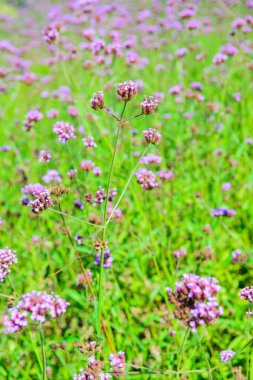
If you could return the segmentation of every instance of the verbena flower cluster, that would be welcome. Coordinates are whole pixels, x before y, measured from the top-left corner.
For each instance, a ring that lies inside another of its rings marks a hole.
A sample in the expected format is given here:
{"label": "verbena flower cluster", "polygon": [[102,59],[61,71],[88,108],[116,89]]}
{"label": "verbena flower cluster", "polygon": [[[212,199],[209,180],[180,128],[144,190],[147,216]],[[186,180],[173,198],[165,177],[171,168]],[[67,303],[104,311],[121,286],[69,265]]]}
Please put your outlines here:
{"label": "verbena flower cluster", "polygon": [[241,299],[246,300],[251,303],[253,302],[253,286],[250,286],[246,287],[242,289],[241,290],[239,294]]}
{"label": "verbena flower cluster", "polygon": [[33,291],[33,292],[22,295],[19,301],[16,306],[10,309],[7,313],[4,318],[4,325],[6,329],[5,332],[7,334],[19,331],[24,327],[28,325],[29,321],[36,321],[40,323],[44,323],[49,318],[56,318],[65,313],[69,303],[57,295],[52,294],[54,293],[49,294],[45,292]]}
{"label": "verbena flower cluster", "polygon": [[183,321],[184,324],[189,327],[195,332],[198,327],[205,324],[207,325],[215,322],[216,319],[223,313],[223,309],[219,304],[216,297],[220,287],[217,280],[211,277],[201,277],[195,274],[184,274],[180,283],[176,283],[176,291],[173,292],[171,288],[167,288],[169,300],[175,307],[173,312],[175,317]]}
{"label": "verbena flower cluster", "polygon": [[17,257],[16,252],[8,248],[3,248],[5,249],[0,249],[0,282],[2,282],[6,276],[10,273],[10,269],[9,268],[15,263],[17,263]]}

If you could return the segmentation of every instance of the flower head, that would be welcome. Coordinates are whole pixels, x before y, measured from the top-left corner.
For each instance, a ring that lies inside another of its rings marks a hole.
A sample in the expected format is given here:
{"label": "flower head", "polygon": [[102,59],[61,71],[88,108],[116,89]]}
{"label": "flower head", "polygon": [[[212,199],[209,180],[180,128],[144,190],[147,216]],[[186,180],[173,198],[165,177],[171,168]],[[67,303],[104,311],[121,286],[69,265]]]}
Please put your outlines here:
{"label": "flower head", "polygon": [[53,132],[57,134],[59,137],[59,141],[65,144],[67,140],[75,138],[75,132],[74,127],[67,122],[60,121],[56,123],[53,129]]}
{"label": "flower head", "polygon": [[95,110],[97,110],[105,108],[104,96],[102,91],[98,91],[100,92],[94,94],[92,99],[90,100],[91,108]]}
{"label": "flower head", "polygon": [[242,289],[241,290],[239,294],[240,298],[244,300],[246,300],[251,303],[253,302],[253,286],[248,286],[250,287],[246,287]]}
{"label": "flower head", "polygon": [[156,109],[158,104],[156,100],[151,96],[149,98],[145,96],[143,102],[141,104],[142,109],[142,113],[145,115],[150,115],[154,113]]}
{"label": "flower head", "polygon": [[145,139],[148,144],[153,143],[151,144],[158,145],[160,142],[162,137],[161,136],[156,130],[156,129],[149,128],[148,130],[144,130],[143,133]]}
{"label": "flower head", "polygon": [[126,102],[131,100],[135,98],[137,94],[138,88],[137,84],[133,81],[127,81],[129,82],[125,82],[118,84],[117,88],[117,92],[121,99]]}
{"label": "flower head", "polygon": [[3,248],[5,249],[0,249],[0,282],[2,282],[6,276],[10,273],[10,271],[9,267],[13,265],[13,264],[17,262],[17,257],[15,251],[12,250],[8,248]]}
{"label": "flower head", "polygon": [[232,350],[225,350],[220,352],[220,356],[221,362],[226,363],[230,361],[235,355],[235,352]]}

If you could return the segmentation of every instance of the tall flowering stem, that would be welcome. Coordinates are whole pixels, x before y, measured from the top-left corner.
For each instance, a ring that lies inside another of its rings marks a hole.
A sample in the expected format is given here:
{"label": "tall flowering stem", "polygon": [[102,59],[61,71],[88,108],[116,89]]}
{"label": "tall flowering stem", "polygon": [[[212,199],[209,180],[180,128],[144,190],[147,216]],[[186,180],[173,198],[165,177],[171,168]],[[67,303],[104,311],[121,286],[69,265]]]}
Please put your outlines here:
{"label": "tall flowering stem", "polygon": [[[106,234],[107,219],[108,200],[109,190],[110,190],[113,171],[118,144],[121,128],[121,122],[123,118],[126,107],[127,102],[125,100],[124,104],[119,121],[116,138],[115,139],[113,154],[110,168],[107,186],[106,197],[104,209],[103,221],[102,240],[104,242],[105,242]],[[101,250],[100,270],[99,281],[98,307],[97,322],[97,333],[99,337],[101,333],[101,328],[102,306],[102,298],[103,282],[104,260],[104,254],[105,250],[104,245]]]}
{"label": "tall flowering stem", "polygon": [[185,346],[186,341],[190,331],[190,330],[189,326],[186,331],[180,348],[178,360],[177,367],[177,379],[180,380],[180,370],[182,358],[183,351]]}
{"label": "tall flowering stem", "polygon": [[45,344],[45,339],[43,329],[41,325],[39,328],[40,338],[42,354],[42,379],[45,380],[46,380],[46,361]]}

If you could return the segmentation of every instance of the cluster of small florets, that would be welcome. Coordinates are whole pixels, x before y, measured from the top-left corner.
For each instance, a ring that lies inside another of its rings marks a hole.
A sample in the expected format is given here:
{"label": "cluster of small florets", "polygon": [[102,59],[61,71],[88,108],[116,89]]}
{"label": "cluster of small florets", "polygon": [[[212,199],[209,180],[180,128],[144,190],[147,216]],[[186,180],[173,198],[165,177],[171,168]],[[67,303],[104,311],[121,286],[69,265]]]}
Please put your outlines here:
{"label": "cluster of small florets", "polygon": [[[112,262],[113,260],[111,252],[109,248],[105,248],[104,251],[104,260],[103,267],[108,269],[112,267]],[[101,251],[98,251],[95,258],[95,265],[100,266],[101,260]]]}
{"label": "cluster of small florets", "polygon": [[149,99],[146,95],[142,103],[141,102],[142,114],[146,115],[150,115],[154,113],[156,109],[158,104],[156,100],[155,100],[153,96],[150,96]]}
{"label": "cluster of small florets", "polygon": [[120,375],[120,372],[123,372],[125,368],[125,353],[121,351],[117,353],[119,354],[111,354],[108,359],[111,365],[110,371],[114,371]]}
{"label": "cluster of small florets", "polygon": [[216,217],[220,217],[224,216],[227,217],[231,217],[235,215],[236,215],[236,211],[232,209],[222,208],[218,208],[213,210],[212,209],[211,216]]}
{"label": "cluster of small florets", "polygon": [[147,165],[150,164],[154,163],[155,164],[160,164],[162,162],[162,158],[160,156],[153,154],[147,154],[147,155],[143,157],[140,161],[140,163]]}
{"label": "cluster of small florets", "polygon": [[56,43],[59,37],[59,26],[58,28],[53,26],[49,26],[45,28],[43,32],[43,38],[45,42],[51,45],[51,44]]}
{"label": "cluster of small florets", "polygon": [[240,249],[236,249],[236,250],[232,252],[232,260],[230,260],[234,263],[240,263],[240,262],[242,263],[246,261],[247,259],[247,257],[245,253],[244,255]]}
{"label": "cluster of small florets", "polygon": [[104,189],[100,186],[98,190],[97,190],[95,194],[94,201],[93,205],[96,206],[103,203],[105,201],[106,197],[106,193]]}
{"label": "cluster of small florets", "polygon": [[45,183],[49,183],[54,182],[59,183],[63,180],[62,179],[59,174],[57,170],[51,169],[47,171],[47,172],[42,178]]}
{"label": "cluster of small florets", "polygon": [[135,174],[137,178],[137,181],[141,186],[144,190],[151,190],[158,186],[159,186],[159,184],[156,180],[155,174],[153,172],[146,169],[141,169]]}
{"label": "cluster of small florets", "polygon": [[125,82],[118,84],[117,88],[117,92],[121,99],[122,100],[126,102],[127,102],[135,98],[137,94],[138,90],[138,86],[137,86],[136,82],[132,81],[129,81]]}
{"label": "cluster of small florets", "polygon": [[15,251],[12,250],[6,247],[7,248],[1,249],[0,250],[0,282],[2,282],[6,276],[10,273],[10,271],[9,267],[13,265],[15,263],[17,263],[17,257]]}
{"label": "cluster of small florets", "polygon": [[218,304],[216,296],[220,288],[216,279],[211,277],[203,277],[193,274],[185,274],[182,279],[182,281],[176,284],[176,291],[174,292],[169,288],[167,288],[169,299],[170,302],[176,306],[173,312],[175,317],[183,321],[185,325],[190,327],[195,332],[198,327],[205,324],[210,324],[214,322],[218,316],[219,316],[223,313],[223,309]]}
{"label": "cluster of small florets", "polygon": [[105,108],[105,104],[103,92],[101,91],[97,92],[99,93],[95,93],[90,101],[91,108],[95,110],[103,109]]}
{"label": "cluster of small florets", "polygon": [[25,186],[22,189],[23,194],[32,195],[36,196],[36,194],[39,194],[45,191],[46,189],[46,187],[39,183],[35,183],[37,184],[29,184]]}
{"label": "cluster of small florets", "polygon": [[145,130],[143,131],[143,135],[147,143],[150,144],[158,145],[160,143],[161,139],[161,135],[155,129],[149,128],[151,129]]}
{"label": "cluster of small florets", "polygon": [[111,379],[111,376],[102,372],[104,365],[104,363],[98,360],[96,360],[94,356],[93,356],[89,358],[89,362],[86,368],[80,370],[80,374],[74,374],[73,380],[107,380]]}
{"label": "cluster of small florets", "polygon": [[63,143],[64,144],[70,139],[72,139],[76,137],[74,128],[71,124],[67,122],[60,121],[56,123],[53,129],[53,132],[57,134],[59,137],[59,141]]}
{"label": "cluster of small florets", "polygon": [[246,300],[251,303],[253,302],[253,286],[249,286],[251,287],[246,287],[242,289],[241,290],[239,294],[240,298],[244,300]]}
{"label": "cluster of small florets", "polygon": [[232,350],[225,350],[220,352],[220,356],[221,362],[226,363],[230,361],[235,355],[236,353]]}
{"label": "cluster of small florets", "polygon": [[29,205],[32,207],[32,212],[38,214],[42,212],[53,205],[53,203],[50,197],[50,194],[48,190],[47,190],[40,193],[34,194],[35,198],[35,200],[30,201]]}
{"label": "cluster of small florets", "polygon": [[95,165],[93,161],[89,160],[85,160],[81,162],[80,166],[82,170],[88,172],[92,171],[95,167]]}
{"label": "cluster of small florets", "polygon": [[163,170],[161,170],[156,173],[159,178],[163,180],[173,180],[174,176],[174,175],[173,171]]}
{"label": "cluster of small florets", "polygon": [[51,158],[51,156],[50,151],[46,150],[41,150],[39,153],[39,161],[42,162],[50,162]]}
{"label": "cluster of small florets", "polygon": [[48,317],[52,318],[56,318],[65,313],[67,306],[70,304],[64,300],[57,295],[34,291],[33,292],[22,295],[17,305],[9,310],[9,313],[5,315],[3,324],[6,328],[5,332],[7,334],[21,330],[23,327],[28,325],[28,315],[30,318],[30,320],[35,321],[42,323],[46,322]]}
{"label": "cluster of small florets", "polygon": [[82,140],[84,144],[84,145],[86,148],[97,147],[97,143],[96,145],[94,138],[91,136],[86,137],[88,138],[83,138]]}
{"label": "cluster of small florets", "polygon": [[173,252],[173,256],[177,258],[178,259],[185,256],[187,253],[186,249],[180,248],[180,249]]}
{"label": "cluster of small florets", "polygon": [[24,127],[27,131],[31,131],[30,130],[38,121],[42,120],[43,116],[42,113],[37,110],[30,110],[26,115],[24,123]]}

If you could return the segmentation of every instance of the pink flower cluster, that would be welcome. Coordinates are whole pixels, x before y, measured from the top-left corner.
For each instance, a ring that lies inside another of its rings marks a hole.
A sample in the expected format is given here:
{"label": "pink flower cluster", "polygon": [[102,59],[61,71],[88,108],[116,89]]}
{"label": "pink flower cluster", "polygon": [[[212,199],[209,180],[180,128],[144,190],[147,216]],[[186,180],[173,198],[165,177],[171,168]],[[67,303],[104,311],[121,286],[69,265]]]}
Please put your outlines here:
{"label": "pink flower cluster", "polygon": [[230,361],[235,355],[235,352],[232,350],[225,350],[220,352],[220,356],[221,362],[226,363]]}
{"label": "pink flower cluster", "polygon": [[205,324],[211,324],[223,313],[223,309],[219,305],[216,297],[220,287],[217,280],[211,277],[201,277],[195,274],[185,274],[180,282],[176,284],[176,291],[174,292],[169,288],[167,288],[169,299],[170,302],[176,306],[173,312],[175,317],[181,320],[195,332],[198,327]]}
{"label": "pink flower cluster", "polygon": [[59,137],[59,141],[63,143],[64,144],[70,139],[72,139],[76,137],[74,128],[71,124],[67,122],[60,121],[56,123],[53,129],[53,132],[57,134]]}
{"label": "pink flower cluster", "polygon": [[9,267],[15,263],[17,262],[17,257],[15,251],[12,250],[6,247],[7,248],[1,249],[0,250],[0,282],[2,282],[6,276],[10,273],[10,271]]}
{"label": "pink flower cluster", "polygon": [[117,92],[121,99],[126,102],[131,100],[135,98],[137,94],[138,88],[136,82],[132,81],[127,81],[129,82],[125,82],[118,84],[117,88]]}
{"label": "pink flower cluster", "polygon": [[102,91],[98,91],[100,92],[94,94],[92,99],[90,100],[90,104],[92,109],[97,110],[105,108],[104,96]]}
{"label": "pink flower cluster", "polygon": [[216,208],[218,209],[214,209],[211,213],[211,216],[216,217],[223,217],[221,216],[231,217],[235,215],[236,215],[236,211],[232,209],[222,208]]}
{"label": "pink flower cluster", "polygon": [[24,123],[24,127],[27,131],[31,131],[30,130],[38,121],[42,120],[43,116],[42,113],[37,110],[30,110],[26,115]]}
{"label": "pink flower cluster", "polygon": [[253,286],[249,286],[251,287],[246,287],[242,289],[241,290],[239,294],[241,299],[246,300],[251,303],[253,302]]}
{"label": "pink flower cluster", "polygon": [[150,96],[149,98],[145,96],[143,102],[141,103],[142,113],[142,114],[146,115],[150,115],[154,113],[156,109],[158,104],[154,97]]}
{"label": "pink flower cluster", "polygon": [[34,194],[36,200],[30,201],[29,205],[32,207],[32,211],[37,214],[41,213],[43,211],[48,208],[52,206],[53,204],[52,199],[51,201],[49,190],[48,192],[47,190],[40,193]]}
{"label": "pink flower cluster", "polygon": [[125,353],[121,351],[117,353],[119,354],[111,354],[108,359],[111,365],[111,366],[110,370],[112,371],[119,372],[123,372],[125,368]]}
{"label": "pink flower cluster", "polygon": [[143,131],[143,135],[145,139],[148,144],[153,143],[151,144],[158,145],[161,141],[161,136],[155,129],[149,128],[151,129],[145,130]]}
{"label": "pink flower cluster", "polygon": [[160,185],[158,183],[156,180],[155,174],[153,172],[146,169],[141,169],[135,174],[137,178],[137,181],[141,186],[144,190],[151,190]]}
{"label": "pink flower cluster", "polygon": [[69,307],[69,303],[64,300],[57,295],[39,292],[40,291],[33,291],[33,292],[22,295],[17,305],[9,310],[9,314],[6,314],[4,318],[4,323],[3,323],[6,328],[5,332],[7,334],[21,330],[24,326],[28,325],[28,314],[30,319],[42,323],[46,322],[47,317],[56,318],[65,313],[68,305]]}

